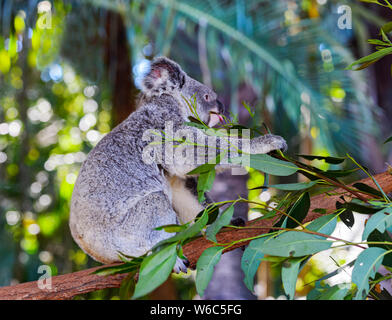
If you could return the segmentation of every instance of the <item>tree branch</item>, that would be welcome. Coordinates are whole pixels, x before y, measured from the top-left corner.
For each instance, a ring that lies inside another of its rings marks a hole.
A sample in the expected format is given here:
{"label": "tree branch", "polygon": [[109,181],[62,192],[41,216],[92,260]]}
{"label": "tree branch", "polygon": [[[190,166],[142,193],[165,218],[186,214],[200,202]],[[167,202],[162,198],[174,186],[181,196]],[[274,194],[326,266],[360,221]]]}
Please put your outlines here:
{"label": "tree branch", "polygon": [[[47,300],[70,299],[77,295],[86,293],[106,288],[120,287],[122,281],[128,274],[121,274],[110,276],[101,276],[90,273],[102,267],[96,267],[73,273],[52,277],[52,290],[42,289],[38,288],[38,281],[29,282],[0,288],[0,300],[18,300],[22,299],[37,300]],[[269,232],[269,227],[272,227],[276,220],[261,220],[253,222],[251,221],[245,225],[249,228],[241,229],[236,229],[224,228],[217,236],[218,243],[226,243],[259,235]],[[341,193],[346,191],[342,189],[336,189],[333,191],[339,195],[326,196],[326,194],[322,194],[312,197],[311,207],[304,222],[309,222],[321,216],[322,215],[312,211],[317,208],[325,208],[329,213],[336,209],[335,205],[339,198]],[[184,253],[190,262],[190,267],[195,267],[197,261],[202,252],[214,244],[206,239],[200,237],[189,243],[184,246]],[[388,172],[384,172],[375,176],[376,180],[386,193],[392,192],[392,174]],[[373,187],[377,188],[369,177],[360,181]],[[232,246],[227,251],[233,250],[241,246],[248,244],[249,240]]]}

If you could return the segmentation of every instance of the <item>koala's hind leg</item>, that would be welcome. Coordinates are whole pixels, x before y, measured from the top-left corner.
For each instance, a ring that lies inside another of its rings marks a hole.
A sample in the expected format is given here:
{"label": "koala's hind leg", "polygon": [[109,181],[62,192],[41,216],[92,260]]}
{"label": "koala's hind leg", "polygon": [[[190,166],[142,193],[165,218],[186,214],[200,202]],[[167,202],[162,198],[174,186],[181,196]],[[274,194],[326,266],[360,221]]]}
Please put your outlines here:
{"label": "koala's hind leg", "polygon": [[[174,233],[168,233],[162,230],[154,230],[160,226],[170,224],[176,224],[178,219],[176,213],[173,209],[172,205],[166,193],[162,191],[160,192],[154,192],[146,196],[139,200],[121,224],[121,227],[116,231],[115,236],[117,240],[116,247],[118,247],[118,251],[122,252],[130,256],[140,256],[147,252],[160,241],[174,236]],[[176,273],[182,272],[186,273],[190,262],[181,259],[177,257],[176,263],[173,269]]]}
{"label": "koala's hind leg", "polygon": [[177,216],[166,193],[161,191],[151,193],[142,198],[132,207],[116,229],[114,236],[116,240],[116,246],[119,251],[131,256],[138,256],[142,255],[148,251],[159,242],[174,235],[161,230],[154,230],[161,225],[174,224],[177,222]]}

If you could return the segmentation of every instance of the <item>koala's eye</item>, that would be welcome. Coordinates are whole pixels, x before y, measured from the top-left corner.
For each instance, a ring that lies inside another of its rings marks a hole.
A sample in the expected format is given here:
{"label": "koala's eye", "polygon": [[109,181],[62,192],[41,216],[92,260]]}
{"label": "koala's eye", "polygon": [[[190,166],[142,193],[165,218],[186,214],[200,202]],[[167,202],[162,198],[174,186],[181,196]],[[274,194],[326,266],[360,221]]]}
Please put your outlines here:
{"label": "koala's eye", "polygon": [[209,101],[209,96],[210,95],[206,94],[204,96],[205,101]]}

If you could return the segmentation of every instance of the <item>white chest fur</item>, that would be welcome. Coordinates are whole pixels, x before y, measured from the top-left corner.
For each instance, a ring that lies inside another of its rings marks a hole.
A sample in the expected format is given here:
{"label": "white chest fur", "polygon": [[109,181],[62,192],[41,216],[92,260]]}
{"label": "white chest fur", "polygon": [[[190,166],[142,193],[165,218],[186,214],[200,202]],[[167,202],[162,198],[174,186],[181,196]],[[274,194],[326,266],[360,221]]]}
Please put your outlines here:
{"label": "white chest fur", "polygon": [[167,178],[170,184],[172,197],[172,203],[173,207],[176,212],[179,219],[181,223],[185,223],[190,221],[194,219],[200,211],[204,209],[202,205],[198,201],[197,197],[188,189],[187,189],[185,184],[185,180],[174,176]]}

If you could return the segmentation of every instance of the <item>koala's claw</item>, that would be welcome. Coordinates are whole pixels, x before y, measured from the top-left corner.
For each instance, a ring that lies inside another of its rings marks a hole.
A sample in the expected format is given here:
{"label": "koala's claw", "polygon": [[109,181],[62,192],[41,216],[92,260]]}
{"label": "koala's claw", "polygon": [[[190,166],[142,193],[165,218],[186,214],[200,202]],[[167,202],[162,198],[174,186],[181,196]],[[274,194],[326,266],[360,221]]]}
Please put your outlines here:
{"label": "koala's claw", "polygon": [[189,265],[190,265],[189,261],[186,259],[184,260],[178,257],[177,258],[176,262],[173,268],[173,271],[178,274],[181,272],[186,273],[187,273]]}
{"label": "koala's claw", "polygon": [[283,145],[279,148],[282,152],[286,152],[288,149],[288,147],[286,141],[282,138],[283,139],[282,144]]}
{"label": "koala's claw", "polygon": [[280,150],[283,152],[287,151],[288,147],[286,142],[285,139],[280,136],[269,134],[264,136],[264,137],[271,140],[270,143],[273,147],[273,150]]}

